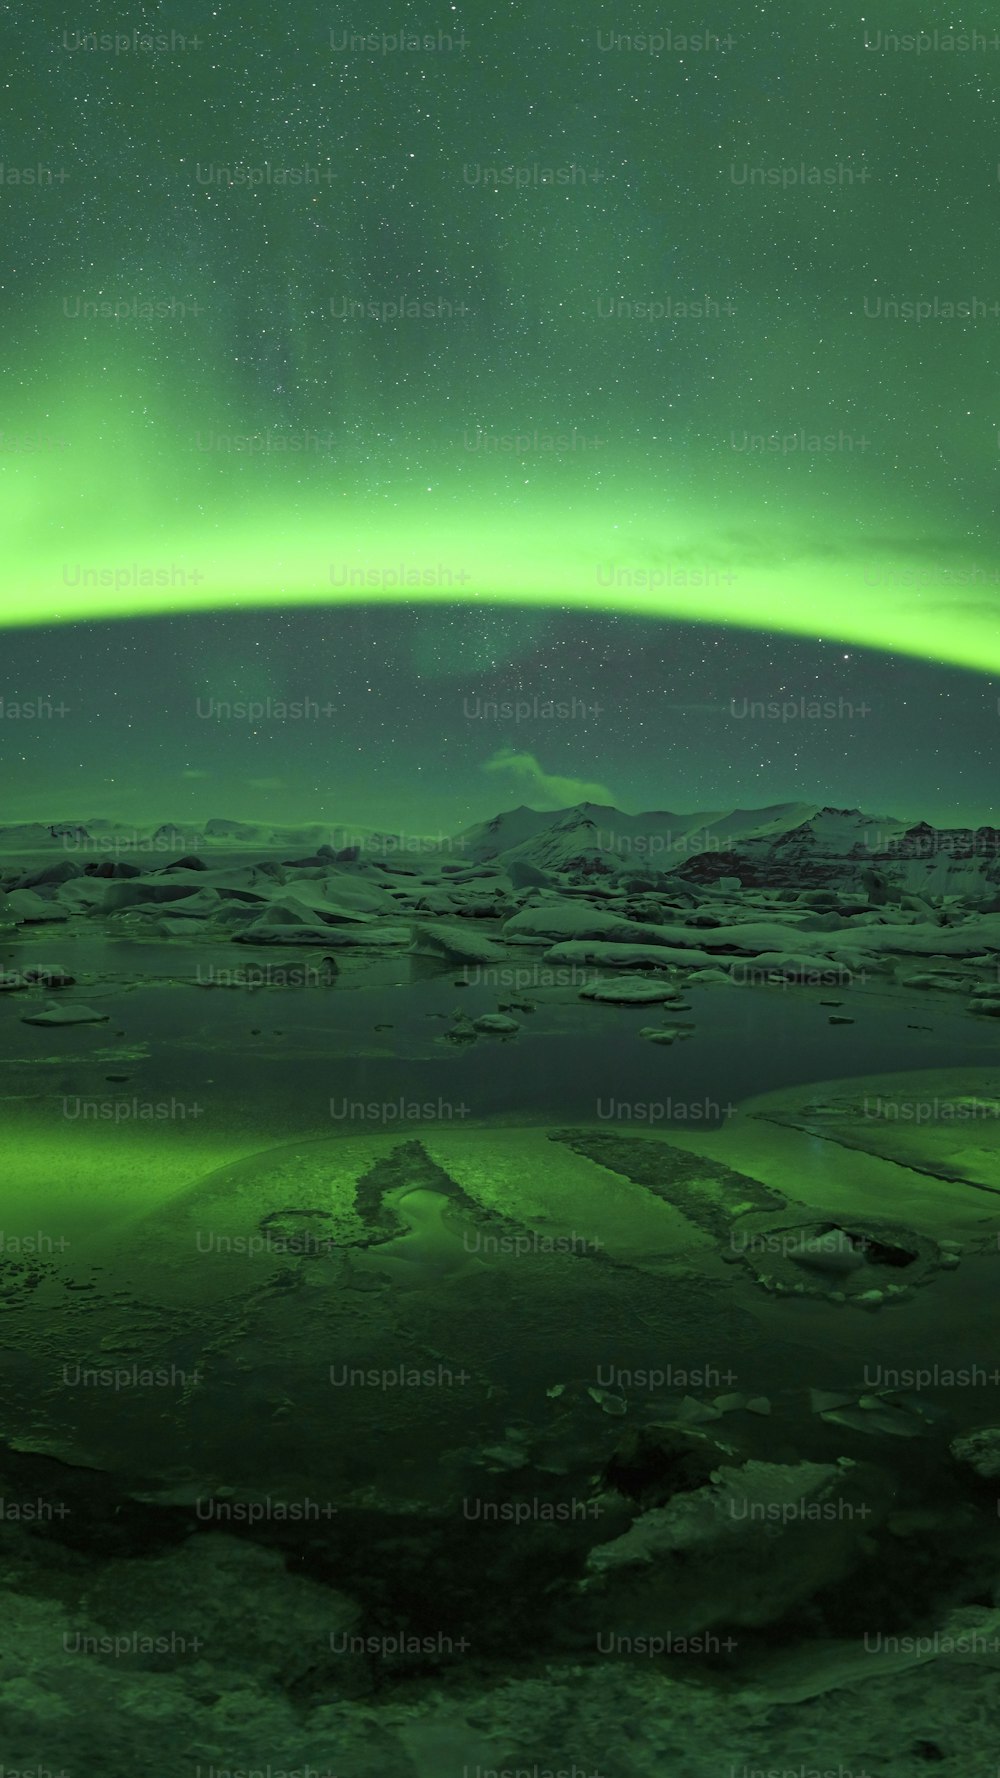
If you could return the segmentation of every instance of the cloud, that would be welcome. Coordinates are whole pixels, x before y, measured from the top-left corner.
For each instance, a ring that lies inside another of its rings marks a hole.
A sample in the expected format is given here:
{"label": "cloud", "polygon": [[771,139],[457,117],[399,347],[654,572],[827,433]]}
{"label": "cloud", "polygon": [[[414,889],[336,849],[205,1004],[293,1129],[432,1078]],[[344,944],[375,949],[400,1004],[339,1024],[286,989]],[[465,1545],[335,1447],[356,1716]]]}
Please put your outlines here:
{"label": "cloud", "polygon": [[507,773],[529,805],[544,810],[556,810],[574,806],[582,802],[590,802],[612,806],[615,800],[611,790],[602,784],[546,773],[532,754],[516,752],[513,747],[502,747],[481,767],[485,772]]}
{"label": "cloud", "polygon": [[249,779],[245,781],[251,789],[261,792],[279,791],[285,788],[285,781],[278,777],[266,777],[258,779]]}
{"label": "cloud", "polygon": [[195,769],[185,769],[180,775],[182,780],[187,781],[194,781],[207,780],[210,776],[209,772]]}

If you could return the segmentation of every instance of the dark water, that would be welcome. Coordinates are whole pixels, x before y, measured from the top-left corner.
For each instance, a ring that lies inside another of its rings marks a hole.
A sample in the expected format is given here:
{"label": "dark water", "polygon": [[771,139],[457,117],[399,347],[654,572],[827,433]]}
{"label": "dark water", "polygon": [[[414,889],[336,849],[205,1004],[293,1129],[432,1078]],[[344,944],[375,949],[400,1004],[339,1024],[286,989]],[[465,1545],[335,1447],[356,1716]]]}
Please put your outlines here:
{"label": "dark water", "polygon": [[[519,1115],[529,1119],[622,1118],[624,1106],[663,1106],[657,1121],[718,1124],[729,1108],[765,1092],[836,1077],[993,1063],[999,1054],[996,1025],[966,1013],[962,996],[884,988],[834,990],[692,986],[686,1012],[665,1006],[615,1007],[581,1001],[575,989],[497,990],[403,953],[371,959],[340,952],[338,979],[330,986],[235,988],[192,985],[229,970],[299,970],[310,983],[321,966],[321,953],[88,938],[68,946],[80,986],[69,992],[111,1016],[108,1024],[55,1030],[20,1024],[25,996],[7,995],[0,1003],[4,1053],[18,1056],[10,1089],[27,1076],[32,1058],[59,1056],[31,1086],[59,1094],[92,1091],[106,1073],[127,1073],[127,1091],[201,1095],[209,1114],[228,1124],[235,1113],[255,1123],[280,1106],[282,1128],[299,1121],[311,1130],[332,1117],[330,1102],[442,1101],[444,1118]],[[474,1019],[514,1000],[517,1037],[481,1036],[472,1044],[445,1041],[456,1012]],[[61,954],[58,936],[43,944],[7,945],[0,954],[5,970]],[[663,1048],[638,1036],[642,1027],[689,1026],[692,1037]],[[91,1061],[97,1048],[144,1046],[143,1057],[103,1069]],[[831,1016],[852,1018],[853,1024],[830,1025]]]}

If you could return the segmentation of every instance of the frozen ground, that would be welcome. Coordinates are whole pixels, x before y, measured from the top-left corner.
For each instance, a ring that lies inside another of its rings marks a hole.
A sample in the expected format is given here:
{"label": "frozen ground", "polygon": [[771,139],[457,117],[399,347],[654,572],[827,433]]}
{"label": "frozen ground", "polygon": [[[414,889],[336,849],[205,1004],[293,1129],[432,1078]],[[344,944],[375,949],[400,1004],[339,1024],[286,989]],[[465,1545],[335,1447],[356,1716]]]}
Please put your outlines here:
{"label": "frozen ground", "polygon": [[6,1580],[0,1713],[7,1764],[131,1776],[140,1763],[171,1778],[246,1768],[398,1777],[560,1769],[632,1778],[748,1769],[898,1773],[987,1770],[1000,1641],[1000,1414],[994,1353],[1000,1202],[999,929],[993,861],[904,844],[874,866],[844,812],[796,810],[744,817],[727,870],[608,868],[608,846],[580,849],[580,823],[516,811],[473,835],[466,857],[254,853],[252,837],[192,860],[97,858],[52,845],[0,865],[3,1228],[0,1232],[0,1545]]}

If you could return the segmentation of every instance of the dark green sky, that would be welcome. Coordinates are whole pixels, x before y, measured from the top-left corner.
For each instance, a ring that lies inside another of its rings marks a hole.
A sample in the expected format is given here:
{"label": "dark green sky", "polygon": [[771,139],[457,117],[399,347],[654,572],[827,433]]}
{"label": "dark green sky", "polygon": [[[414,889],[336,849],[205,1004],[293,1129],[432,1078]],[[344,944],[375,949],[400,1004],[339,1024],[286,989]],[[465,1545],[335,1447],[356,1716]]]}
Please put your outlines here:
{"label": "dark green sky", "polygon": [[[892,43],[922,23],[897,2],[872,14],[798,2],[658,18],[654,10],[476,5],[340,14],[305,3],[289,19],[259,5],[157,6],[140,25],[188,38],[166,49],[88,47],[87,31],[137,28],[46,6],[3,18],[4,367],[0,377],[1,620],[10,624],[0,688],[8,702],[56,691],[70,707],[57,719],[5,719],[0,740],[23,767],[10,814],[175,812],[327,816],[447,824],[575,786],[605,787],[624,806],[714,806],[805,798],[980,820],[991,813],[1000,635],[996,545],[1000,42],[986,17],[961,21],[976,46]],[[345,708],[319,725],[205,723],[197,699],[315,698],[333,681]],[[597,697],[601,718],[492,723],[451,715],[465,700]],[[726,706],[797,698],[842,699],[869,715],[740,723]],[[396,33],[404,25],[454,48],[341,48],[347,32]],[[628,38],[669,29],[710,43],[649,53]],[[351,573],[365,575],[368,613],[343,606]],[[40,162],[54,183],[24,181]]]}

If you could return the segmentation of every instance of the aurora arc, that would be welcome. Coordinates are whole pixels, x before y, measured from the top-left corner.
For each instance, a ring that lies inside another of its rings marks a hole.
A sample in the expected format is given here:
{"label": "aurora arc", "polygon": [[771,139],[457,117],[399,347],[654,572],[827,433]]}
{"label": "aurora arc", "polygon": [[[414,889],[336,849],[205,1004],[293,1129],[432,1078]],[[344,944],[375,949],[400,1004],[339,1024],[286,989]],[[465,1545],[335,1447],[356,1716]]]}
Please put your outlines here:
{"label": "aurora arc", "polygon": [[464,603],[572,608],[776,631],[915,656],[986,672],[1000,672],[1000,629],[996,622],[996,569],[949,539],[908,535],[901,523],[873,539],[855,525],[818,527],[800,510],[779,522],[760,518],[749,497],[721,505],[691,491],[667,501],[654,487],[631,489],[627,497],[570,484],[553,463],[546,488],[442,486],[430,471],[387,499],[357,486],[329,491],[316,464],[292,490],[278,485],[271,467],[253,492],[230,485],[224,499],[157,503],[136,472],[107,461],[103,484],[116,498],[97,498],[101,471],[91,462],[75,491],[55,466],[35,459],[6,463],[0,490],[0,520],[8,543],[0,604],[0,628],[102,621],[178,612],[372,602]]}

